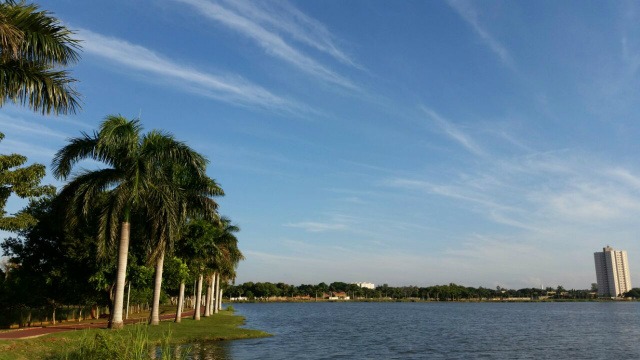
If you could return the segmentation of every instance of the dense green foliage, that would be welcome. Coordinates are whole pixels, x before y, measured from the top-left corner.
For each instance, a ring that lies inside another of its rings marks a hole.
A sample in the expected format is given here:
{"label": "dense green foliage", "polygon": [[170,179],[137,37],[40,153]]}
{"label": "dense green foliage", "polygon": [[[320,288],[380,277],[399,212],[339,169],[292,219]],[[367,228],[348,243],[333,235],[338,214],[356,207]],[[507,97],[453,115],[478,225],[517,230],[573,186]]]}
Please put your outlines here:
{"label": "dense green foliage", "polygon": [[[52,308],[59,304],[87,305],[93,303],[101,303],[105,295],[96,290],[91,277],[103,272],[108,272],[112,264],[95,262],[95,242],[91,241],[93,236],[92,231],[86,224],[68,230],[64,230],[64,224],[58,204],[54,203],[53,198],[49,197],[31,204],[23,211],[36,220],[35,224],[18,232],[18,237],[7,238],[2,245],[5,255],[10,256],[9,261],[10,267],[5,279],[3,295],[0,299],[0,306],[8,310],[16,310],[24,308]],[[0,317],[10,315],[16,312],[4,312]],[[22,323],[25,319],[11,319],[15,322]],[[7,323],[9,319],[5,319],[0,323]]]}
{"label": "dense green foliage", "polygon": [[631,290],[624,294],[625,297],[629,297],[637,299],[640,299],[640,288],[632,288]]}

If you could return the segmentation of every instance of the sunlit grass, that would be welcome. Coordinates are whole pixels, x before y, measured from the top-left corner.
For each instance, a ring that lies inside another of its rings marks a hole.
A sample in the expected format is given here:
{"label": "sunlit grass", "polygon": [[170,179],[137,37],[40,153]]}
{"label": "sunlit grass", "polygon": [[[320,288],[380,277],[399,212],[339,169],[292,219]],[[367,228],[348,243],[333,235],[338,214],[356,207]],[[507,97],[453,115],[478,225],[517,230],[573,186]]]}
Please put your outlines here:
{"label": "sunlit grass", "polygon": [[[45,359],[103,359],[107,360],[116,359],[151,359],[153,352],[159,346],[164,349],[162,358],[169,359],[184,357],[184,351],[180,354],[171,351],[172,345],[209,340],[227,340],[270,336],[265,332],[241,328],[245,318],[223,310],[219,314],[196,321],[189,318],[182,319],[182,323],[174,323],[170,321],[163,321],[159,326],[137,325],[129,325],[120,330],[91,329],[87,330],[58,333],[32,339],[16,340],[0,340],[0,360]],[[164,357],[170,355],[174,357]]]}

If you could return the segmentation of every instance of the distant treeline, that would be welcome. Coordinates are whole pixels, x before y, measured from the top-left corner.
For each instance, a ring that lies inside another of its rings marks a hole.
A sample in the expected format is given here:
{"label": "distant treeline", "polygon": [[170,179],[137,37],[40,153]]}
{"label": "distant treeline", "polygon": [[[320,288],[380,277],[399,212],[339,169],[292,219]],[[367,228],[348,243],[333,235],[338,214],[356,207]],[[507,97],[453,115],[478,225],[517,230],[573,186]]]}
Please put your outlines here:
{"label": "distant treeline", "polygon": [[[235,297],[242,297],[251,300],[279,297],[306,299],[304,298],[319,299],[345,294],[353,299],[416,299],[438,301],[450,301],[521,298],[536,299],[591,299],[597,297],[597,289],[594,284],[591,289],[566,289],[562,286],[543,288],[506,289],[498,286],[494,289],[481,287],[468,287],[451,283],[447,285],[438,285],[425,287],[411,286],[394,287],[384,284],[373,289],[359,287],[358,285],[342,282],[333,282],[329,284],[322,282],[316,285],[304,284],[297,286],[281,283],[259,282],[247,282],[239,285],[229,286],[226,296]],[[640,288],[635,288],[625,296],[640,298]]]}

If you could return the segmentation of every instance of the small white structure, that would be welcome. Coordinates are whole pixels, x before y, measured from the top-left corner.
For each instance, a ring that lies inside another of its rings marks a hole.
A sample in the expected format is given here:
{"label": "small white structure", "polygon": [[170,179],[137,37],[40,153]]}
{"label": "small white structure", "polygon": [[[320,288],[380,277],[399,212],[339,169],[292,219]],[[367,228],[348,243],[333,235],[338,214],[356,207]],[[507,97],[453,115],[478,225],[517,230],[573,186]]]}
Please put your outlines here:
{"label": "small white structure", "polygon": [[362,288],[375,289],[375,284],[366,282],[358,282],[354,284]]}
{"label": "small white structure", "polygon": [[233,301],[247,301],[248,299],[249,298],[245,297],[239,296],[241,297],[231,297],[230,300]]}

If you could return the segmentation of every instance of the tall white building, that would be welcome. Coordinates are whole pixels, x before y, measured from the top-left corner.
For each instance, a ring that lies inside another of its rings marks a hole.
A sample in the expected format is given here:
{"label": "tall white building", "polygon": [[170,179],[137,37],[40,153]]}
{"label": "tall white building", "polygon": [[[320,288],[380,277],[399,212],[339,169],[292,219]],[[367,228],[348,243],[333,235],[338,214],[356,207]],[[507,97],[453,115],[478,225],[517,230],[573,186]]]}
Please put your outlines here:
{"label": "tall white building", "polygon": [[617,251],[607,245],[601,252],[595,252],[594,254],[598,291],[599,296],[615,297],[620,296],[632,289],[630,278],[626,251]]}

